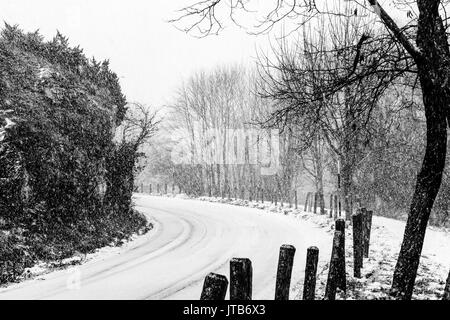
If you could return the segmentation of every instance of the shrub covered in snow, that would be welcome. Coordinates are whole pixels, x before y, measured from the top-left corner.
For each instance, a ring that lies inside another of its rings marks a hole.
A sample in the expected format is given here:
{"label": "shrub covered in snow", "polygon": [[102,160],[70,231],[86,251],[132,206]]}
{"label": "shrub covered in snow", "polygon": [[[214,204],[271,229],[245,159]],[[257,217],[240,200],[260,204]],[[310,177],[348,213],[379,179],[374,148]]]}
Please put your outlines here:
{"label": "shrub covered in snow", "polygon": [[[113,139],[116,126],[123,120],[126,110],[126,100],[122,94],[117,75],[110,70],[107,61],[101,63],[87,59],[80,48],[70,48],[67,39],[58,33],[53,40],[45,42],[38,32],[24,33],[16,27],[6,25],[0,36],[0,135],[0,260],[22,265],[38,259],[61,259],[70,255],[76,250],[86,252],[117,239],[122,239],[146,224],[145,219],[135,214],[131,208],[131,185],[119,189],[123,194],[122,205],[111,204],[105,196],[109,191],[108,172],[120,170],[123,161],[117,160],[118,154]],[[9,268],[2,268],[1,281],[11,280]]]}

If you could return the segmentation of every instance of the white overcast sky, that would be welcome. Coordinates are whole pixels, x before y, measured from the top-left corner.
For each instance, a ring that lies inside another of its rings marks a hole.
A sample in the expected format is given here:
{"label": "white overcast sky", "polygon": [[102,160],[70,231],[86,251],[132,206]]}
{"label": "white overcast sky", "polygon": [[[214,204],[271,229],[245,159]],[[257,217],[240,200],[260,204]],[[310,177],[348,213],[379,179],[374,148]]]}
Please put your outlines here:
{"label": "white overcast sky", "polygon": [[210,68],[219,63],[246,63],[255,58],[255,49],[262,48],[267,41],[267,36],[254,37],[232,25],[219,35],[200,39],[195,38],[180,31],[166,21],[176,16],[175,11],[183,6],[186,0],[78,0],[0,0],[0,15],[2,20],[10,24],[17,24],[26,31],[38,30],[48,39],[54,36],[57,30],[68,37],[71,45],[79,45],[89,57],[94,56],[99,59],[109,59],[113,70],[119,75],[123,90],[129,101],[138,101],[158,107],[168,101],[179,83],[192,72],[199,69]]}
{"label": "white overcast sky", "polygon": [[[141,102],[158,108],[169,101],[174,91],[184,78],[196,70],[212,68],[215,64],[239,63],[246,64],[255,60],[256,50],[266,51],[268,47],[268,36],[264,35],[256,37],[248,34],[243,30],[229,23],[226,29],[218,35],[199,39],[178,30],[166,20],[176,17],[176,10],[181,8],[187,3],[192,3],[196,0],[26,0],[0,0],[0,18],[10,24],[17,24],[26,31],[34,31],[38,29],[48,39],[54,36],[57,30],[69,38],[70,44],[74,46],[79,45],[89,57],[95,56],[97,60],[109,59],[113,70],[119,75],[123,90],[129,101]],[[265,5],[274,3],[270,1],[256,1]]]}

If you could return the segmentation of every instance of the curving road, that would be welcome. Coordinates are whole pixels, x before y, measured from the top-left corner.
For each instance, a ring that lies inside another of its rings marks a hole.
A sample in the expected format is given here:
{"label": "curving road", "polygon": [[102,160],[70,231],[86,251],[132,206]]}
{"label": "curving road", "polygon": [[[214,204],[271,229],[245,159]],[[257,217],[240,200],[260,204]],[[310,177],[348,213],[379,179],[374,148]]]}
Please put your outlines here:
{"label": "curving road", "polygon": [[253,299],[273,299],[279,247],[283,244],[293,244],[297,249],[294,263],[291,299],[295,298],[301,287],[304,271],[306,248],[313,245],[320,248],[320,264],[329,260],[332,236],[310,222],[256,209],[192,200],[135,195],[136,208],[154,221],[155,227],[149,234],[142,236],[114,254],[96,257],[81,265],[67,270],[56,271],[34,279],[0,289],[0,299],[192,299],[197,300],[200,295],[204,277],[209,271],[229,275],[229,262],[232,257],[246,257],[252,259],[253,269]]}

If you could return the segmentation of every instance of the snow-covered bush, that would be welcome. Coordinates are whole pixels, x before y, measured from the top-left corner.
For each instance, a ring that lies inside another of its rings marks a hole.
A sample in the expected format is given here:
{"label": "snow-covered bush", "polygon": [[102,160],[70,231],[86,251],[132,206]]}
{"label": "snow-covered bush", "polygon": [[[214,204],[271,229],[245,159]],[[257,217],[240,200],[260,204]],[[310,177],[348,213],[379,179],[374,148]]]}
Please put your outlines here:
{"label": "snow-covered bush", "polygon": [[[110,69],[107,61],[101,63],[86,58],[80,48],[70,48],[67,39],[59,33],[48,43],[37,33],[24,33],[16,27],[6,25],[0,36],[0,90],[2,94],[0,103],[0,148],[0,216],[4,221],[0,231],[16,231],[18,227],[23,229],[21,238],[12,243],[33,255],[33,259],[57,259],[67,257],[76,250],[85,252],[112,241],[126,237],[144,225],[145,221],[136,215],[131,207],[131,192],[122,196],[128,197],[127,206],[118,208],[104,199],[105,192],[104,187],[110,185],[107,181],[109,171],[118,169],[107,166],[116,149],[113,139],[116,126],[120,124],[126,112],[126,100],[122,93],[117,76]],[[0,251],[0,261],[16,259],[6,251]]]}

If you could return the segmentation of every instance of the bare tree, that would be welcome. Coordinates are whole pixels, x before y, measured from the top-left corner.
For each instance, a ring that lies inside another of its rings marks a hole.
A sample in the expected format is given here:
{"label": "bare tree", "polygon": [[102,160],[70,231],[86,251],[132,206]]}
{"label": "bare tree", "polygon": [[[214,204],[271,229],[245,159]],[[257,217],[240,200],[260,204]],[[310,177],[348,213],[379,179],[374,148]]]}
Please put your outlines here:
{"label": "bare tree", "polygon": [[136,151],[151,139],[157,131],[161,121],[158,118],[158,113],[152,110],[147,106],[143,104],[135,102],[127,104],[127,111],[124,117],[124,121],[116,130],[116,139],[122,143],[131,143]]}
{"label": "bare tree", "polygon": [[[352,182],[358,160],[364,152],[364,145],[369,135],[367,125],[379,98],[392,80],[392,77],[382,72],[370,76],[366,75],[364,81],[347,82],[346,77],[352,69],[357,76],[373,68],[373,47],[369,44],[364,50],[354,43],[362,43],[368,37],[362,17],[321,16],[314,30],[303,25],[301,37],[293,46],[289,46],[284,37],[275,51],[275,61],[271,61],[267,58],[262,59],[262,78],[266,82],[261,93],[265,97],[275,100],[276,108],[267,121],[267,125],[280,124],[294,126],[298,134],[303,136],[303,148],[308,149],[315,160],[319,159],[318,141],[326,142],[327,149],[337,158],[342,183],[338,186],[347,220],[350,220],[352,212],[351,197],[355,191]],[[323,165],[314,160],[315,174],[318,186],[322,185]],[[362,58],[368,61],[354,67],[354,61]],[[377,61],[382,61],[384,57],[378,56],[385,52],[377,51]],[[323,191],[318,191],[322,198]]]}
{"label": "bare tree", "polygon": [[[426,136],[427,142],[421,169],[418,174],[407,222],[403,241],[394,274],[392,289],[392,294],[401,299],[411,299],[429,216],[440,187],[445,165],[447,142],[447,128],[450,117],[449,109],[450,91],[450,52],[448,44],[446,7],[447,1],[432,0],[402,1],[413,21],[405,28],[400,28],[391,17],[376,0],[368,0],[370,8],[366,8],[360,1],[351,1],[358,9],[371,9],[382,23],[397,46],[396,61],[410,61],[414,65],[399,68],[394,64],[389,69],[394,73],[411,71],[417,73],[422,94],[427,126]],[[254,1],[233,0],[228,2],[221,0],[205,0],[194,4],[183,9],[178,21],[191,19],[187,31],[197,29],[202,35],[221,30],[224,21],[217,14],[221,7],[226,7],[228,15],[235,21],[237,12],[245,12]],[[316,16],[323,14],[348,14],[344,12],[329,12],[321,7],[319,1],[283,1],[274,1],[274,6],[259,25],[264,30],[269,30],[279,21],[287,19],[297,19],[299,24],[306,23]],[[412,29],[415,33],[415,44],[407,32]],[[358,48],[363,46],[366,39],[362,38]],[[349,76],[355,74],[352,67]],[[382,67],[378,66],[373,72]],[[355,59],[357,66],[359,61]]]}

